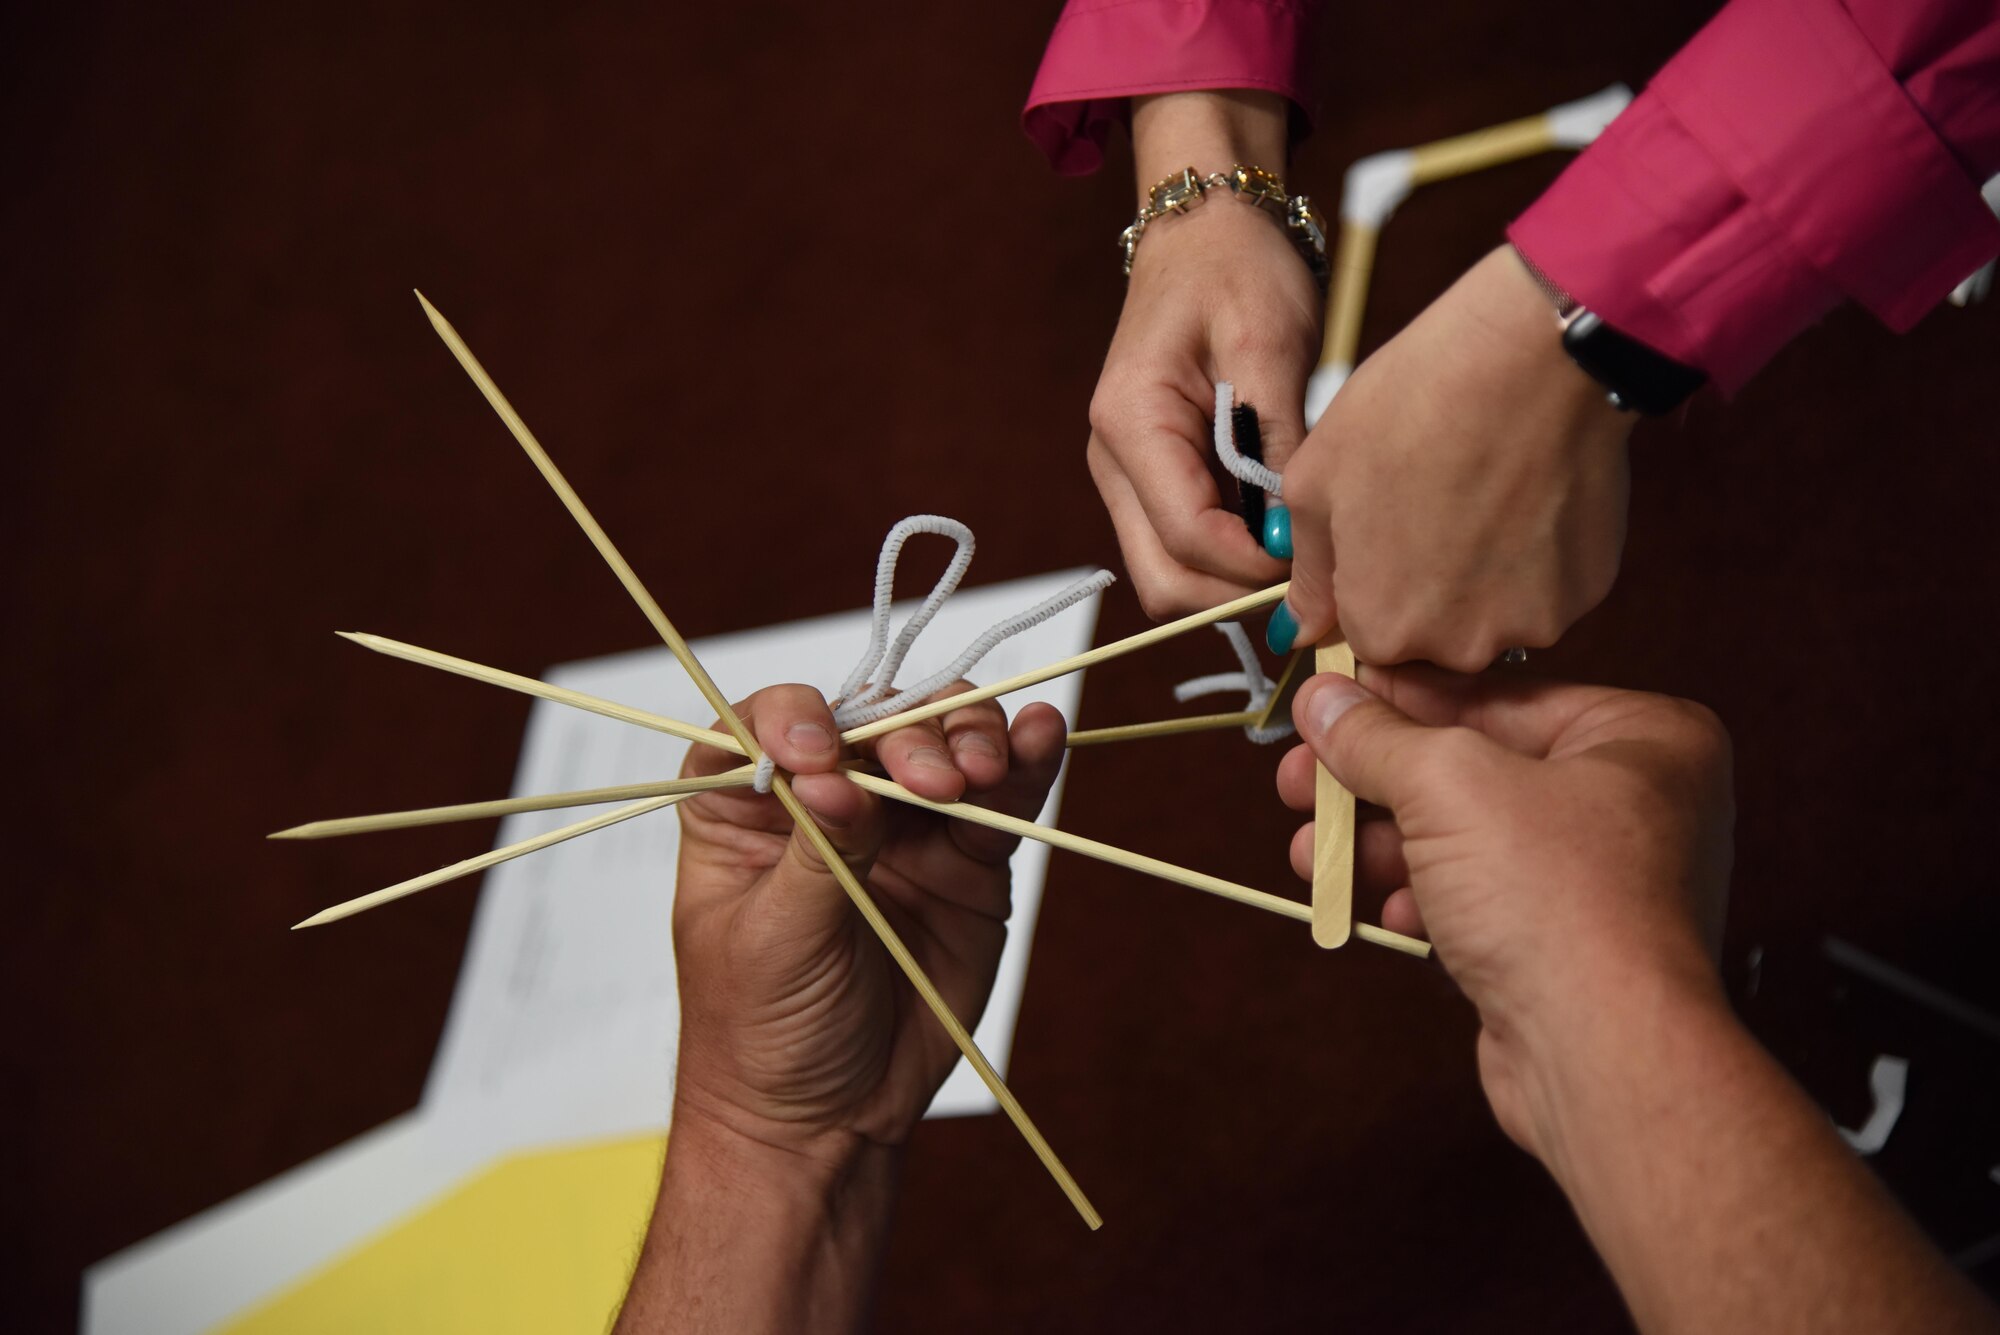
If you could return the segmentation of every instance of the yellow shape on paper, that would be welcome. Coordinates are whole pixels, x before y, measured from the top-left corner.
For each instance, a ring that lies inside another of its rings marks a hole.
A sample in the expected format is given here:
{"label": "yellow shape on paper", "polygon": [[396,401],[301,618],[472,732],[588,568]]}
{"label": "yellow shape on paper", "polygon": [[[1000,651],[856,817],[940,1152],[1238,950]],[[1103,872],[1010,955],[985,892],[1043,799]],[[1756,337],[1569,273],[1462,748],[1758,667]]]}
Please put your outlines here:
{"label": "yellow shape on paper", "polygon": [[529,1153],[504,1160],[473,1176],[440,1199],[217,1331],[234,1335],[351,1335],[356,1332],[419,1331],[432,1335],[603,1331],[609,1328],[630,1277],[653,1207],[665,1143],[663,1134],[582,1147]]}

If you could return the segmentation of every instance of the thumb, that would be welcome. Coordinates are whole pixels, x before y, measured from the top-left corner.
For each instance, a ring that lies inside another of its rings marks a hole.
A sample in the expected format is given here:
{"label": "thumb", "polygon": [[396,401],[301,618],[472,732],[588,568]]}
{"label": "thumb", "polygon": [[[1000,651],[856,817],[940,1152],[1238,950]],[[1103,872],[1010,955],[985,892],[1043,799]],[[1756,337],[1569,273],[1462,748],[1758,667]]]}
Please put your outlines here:
{"label": "thumb", "polygon": [[1295,697],[1292,714],[1300,737],[1330,774],[1344,787],[1363,800],[1396,810],[1418,799],[1438,772],[1438,764],[1453,736],[1474,737],[1463,729],[1433,729],[1415,721],[1344,675],[1329,673],[1310,678]]}

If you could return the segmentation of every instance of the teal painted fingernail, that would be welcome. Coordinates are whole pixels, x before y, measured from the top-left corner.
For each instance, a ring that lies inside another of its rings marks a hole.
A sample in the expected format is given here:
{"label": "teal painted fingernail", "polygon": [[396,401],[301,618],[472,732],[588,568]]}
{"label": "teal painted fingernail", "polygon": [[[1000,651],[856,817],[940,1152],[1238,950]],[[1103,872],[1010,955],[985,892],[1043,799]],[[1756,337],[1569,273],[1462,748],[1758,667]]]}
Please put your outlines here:
{"label": "teal painted fingernail", "polygon": [[1263,545],[1268,554],[1276,559],[1287,560],[1293,558],[1293,544],[1291,519],[1288,508],[1282,505],[1273,504],[1266,509],[1263,528]]}
{"label": "teal painted fingernail", "polygon": [[1272,612],[1267,626],[1266,644],[1273,653],[1282,655],[1290,652],[1298,632],[1298,624],[1288,604],[1281,602]]}

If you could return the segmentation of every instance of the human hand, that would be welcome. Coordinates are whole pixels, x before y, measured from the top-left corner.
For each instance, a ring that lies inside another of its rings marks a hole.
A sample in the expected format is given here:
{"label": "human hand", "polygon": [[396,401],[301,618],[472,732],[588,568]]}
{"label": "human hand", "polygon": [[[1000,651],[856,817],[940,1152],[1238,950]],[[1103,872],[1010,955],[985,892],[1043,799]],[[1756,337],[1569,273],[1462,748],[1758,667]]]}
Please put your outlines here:
{"label": "human hand", "polygon": [[[1310,271],[1276,219],[1255,207],[1214,190],[1199,206],[1152,222],[1137,248],[1127,297],[1090,410],[1089,468],[1112,520],[1136,591],[1149,616],[1162,618],[1212,606],[1279,581],[1285,571],[1224,504],[1209,465],[1216,381],[1233,381],[1239,401],[1257,408],[1267,463],[1279,468],[1303,438],[1303,388],[1319,347],[1320,293]],[[1135,100],[1134,137],[1142,188],[1193,163],[1201,171],[1222,170],[1234,163],[1280,168],[1285,147],[1286,102],[1273,94],[1204,91]]]}
{"label": "human hand", "polygon": [[[683,1012],[674,1122],[677,1140],[692,1122],[811,1158],[838,1159],[857,1145],[896,1145],[907,1137],[959,1055],[950,1038],[914,995],[826,866],[775,799],[744,788],[711,792],[685,802],[674,928]],[[1010,907],[1010,836],[868,795],[835,772],[842,756],[825,700],[807,686],[775,686],[749,697],[739,712],[813,814],[960,1019],[974,1027],[994,980]],[[997,810],[1032,818],[1040,808],[1065,752],[1061,714],[1041,703],[1024,709],[1010,731],[1000,706],[985,701],[882,736],[862,748],[905,787],[939,802],[974,795]],[[711,775],[742,764],[740,757],[698,745],[689,752],[684,774]]]}
{"label": "human hand", "polygon": [[[1296,810],[1312,810],[1316,759],[1361,799],[1385,806],[1392,820],[1363,820],[1357,832],[1356,889],[1392,890],[1382,912],[1385,927],[1433,940],[1437,956],[1479,1010],[1481,1078],[1501,1124],[1525,1149],[1549,1158],[1540,1087],[1575,1037],[1575,1028],[1632,1003],[1642,1011],[1663,993],[1704,1005],[1720,1004],[1712,960],[1727,883],[1733,815],[1727,735],[1708,710],[1671,697],[1519,678],[1473,679],[1417,666],[1362,670],[1359,684],[1329,673],[1307,682],[1292,707],[1302,742],[1280,762],[1279,795]],[[1291,846],[1295,871],[1312,875],[1312,825],[1305,826]]]}
{"label": "human hand", "polygon": [[1291,511],[1295,554],[1287,603],[1274,613],[1268,637],[1274,650],[1317,641],[1338,624],[1361,661],[1382,664],[1421,659],[1462,671],[1479,670],[1512,646],[1548,646],[1611,590],[1623,546],[1629,480],[1625,445],[1634,418],[1611,407],[1604,390],[1562,351],[1552,307],[1516,256],[1505,246],[1486,256],[1406,328],[1356,369],[1284,472],[1284,497]]}

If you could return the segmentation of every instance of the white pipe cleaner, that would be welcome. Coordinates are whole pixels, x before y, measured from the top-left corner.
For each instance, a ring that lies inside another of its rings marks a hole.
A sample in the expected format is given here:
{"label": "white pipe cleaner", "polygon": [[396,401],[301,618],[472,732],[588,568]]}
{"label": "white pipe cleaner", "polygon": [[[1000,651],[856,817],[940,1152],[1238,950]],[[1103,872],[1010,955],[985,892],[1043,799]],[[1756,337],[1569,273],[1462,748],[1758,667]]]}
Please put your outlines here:
{"label": "white pipe cleaner", "polygon": [[[1181,683],[1174,688],[1175,699],[1180,702],[1228,690],[1246,690],[1248,697],[1244,712],[1261,712],[1270,702],[1277,688],[1276,683],[1265,674],[1248,635],[1239,622],[1221,622],[1216,627],[1230,643],[1242,668],[1240,672],[1208,675]],[[1275,718],[1266,726],[1245,725],[1246,738],[1259,745],[1274,743],[1292,735],[1294,731],[1291,722]]]}
{"label": "white pipe cleaner", "polygon": [[[894,681],[912,645],[963,580],[974,554],[974,535],[966,525],[944,516],[920,515],[904,519],[890,529],[878,558],[873,599],[873,619],[867,648],[834,697],[834,721],[842,731],[891,716],[924,700],[967,673],[999,643],[1099,593],[1116,580],[1109,570],[1099,570],[1013,617],[986,629],[945,666],[900,691]],[[890,640],[889,627],[897,564],[906,541],[920,534],[949,537],[958,548],[926,599]],[[768,792],[776,767],[767,754],[758,764],[752,784],[758,792]]]}
{"label": "white pipe cleaner", "polygon": [[1241,454],[1236,446],[1233,428],[1233,385],[1225,380],[1215,385],[1216,397],[1214,435],[1214,446],[1217,457],[1227,471],[1240,482],[1260,488],[1274,498],[1282,497],[1282,476],[1263,463]]}

